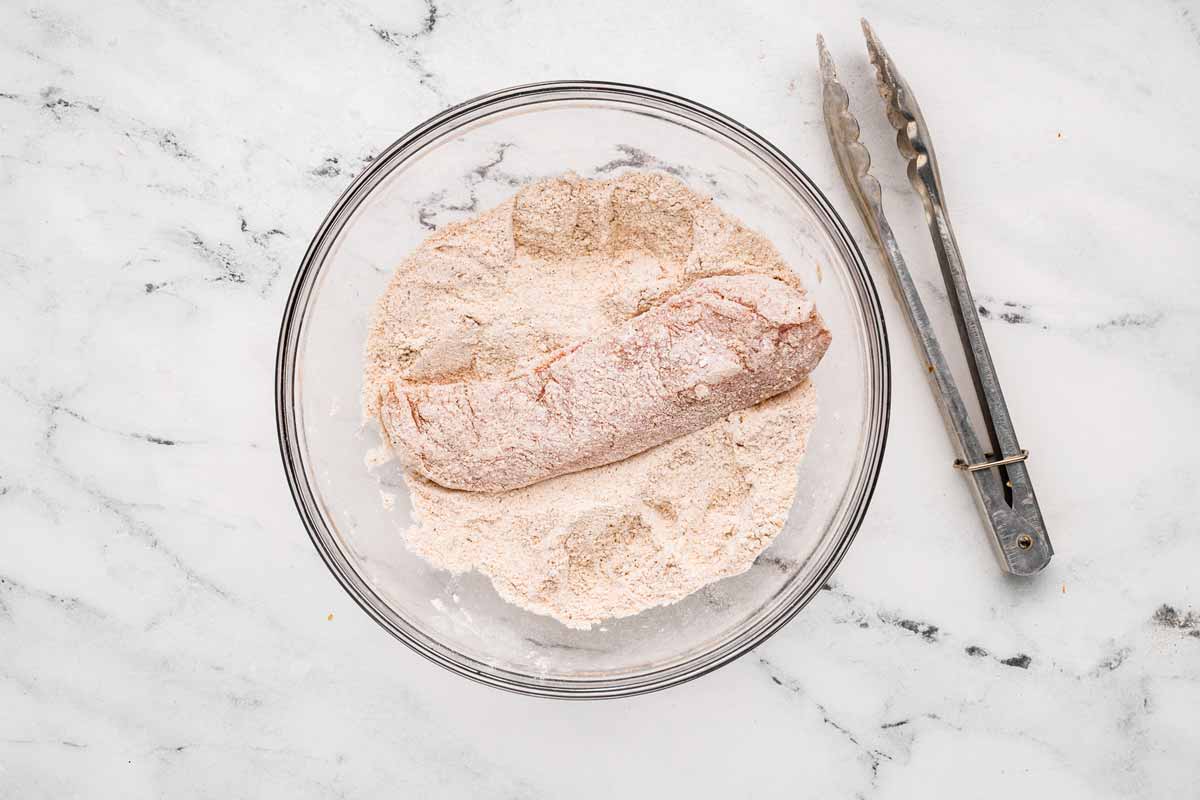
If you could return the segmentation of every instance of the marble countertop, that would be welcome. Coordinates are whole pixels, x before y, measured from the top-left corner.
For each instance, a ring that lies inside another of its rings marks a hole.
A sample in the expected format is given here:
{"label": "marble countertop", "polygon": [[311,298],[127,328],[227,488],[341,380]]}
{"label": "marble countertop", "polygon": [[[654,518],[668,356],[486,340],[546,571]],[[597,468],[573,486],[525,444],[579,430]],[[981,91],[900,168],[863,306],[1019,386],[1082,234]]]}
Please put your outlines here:
{"label": "marble countertop", "polygon": [[[78,3],[50,0],[0,8],[0,798],[127,797],[613,797],[1186,797],[1200,784],[1200,532],[1190,507],[1200,489],[1195,411],[1200,400],[1200,138],[1200,8],[1193,3],[1031,3],[982,11],[957,4],[711,3],[376,2]],[[1058,555],[1036,580],[1010,581],[999,574],[895,302],[886,295],[896,387],[888,455],[869,517],[828,592],[756,652],[690,685],[631,700],[583,704],[526,699],[475,685],[422,660],[383,633],[333,581],[302,531],[279,466],[272,400],[274,345],[285,296],[307,241],[336,197],[375,152],[443,107],[504,85],[571,76],[633,82],[687,95],[749,124],[802,163],[845,217],[881,281],[884,273],[836,172],[822,129],[813,35],[826,33],[872,145],[893,222],[908,253],[929,252],[918,207],[889,148],[856,24],[866,13],[920,96],[938,145],[954,220]]]}

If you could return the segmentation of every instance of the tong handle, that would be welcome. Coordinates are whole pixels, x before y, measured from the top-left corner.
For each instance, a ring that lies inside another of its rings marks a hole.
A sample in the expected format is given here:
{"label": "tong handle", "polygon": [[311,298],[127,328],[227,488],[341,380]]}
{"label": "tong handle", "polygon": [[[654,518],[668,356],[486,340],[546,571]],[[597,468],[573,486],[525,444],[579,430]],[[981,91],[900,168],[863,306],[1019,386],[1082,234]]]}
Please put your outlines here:
{"label": "tong handle", "polygon": [[921,195],[926,212],[926,217],[962,345],[987,427],[993,450],[997,457],[1019,456],[1020,449],[985,337],[947,213],[934,196],[922,190]]}
{"label": "tong handle", "polygon": [[[1020,576],[1034,575],[1046,567],[1050,561],[1054,552],[1039,513],[1034,516],[1021,513],[1016,506],[1010,508],[1002,503],[985,503],[984,512],[990,521],[999,555],[1009,573]],[[1011,479],[1013,472],[1009,470],[1010,482],[1016,485]],[[1026,473],[1024,483],[1028,486],[1028,477]]]}
{"label": "tong handle", "polygon": [[[996,459],[1015,458],[1022,453],[980,321],[948,215],[940,201],[940,193],[919,191],[925,207],[927,221],[981,410]],[[986,476],[984,471],[976,472],[975,477],[984,512],[991,522],[1000,556],[1008,571],[1018,575],[1029,575],[1040,571],[1050,562],[1053,550],[1024,461],[994,467],[999,476]]]}
{"label": "tong handle", "polygon": [[913,333],[924,354],[940,408],[970,467],[969,476],[1004,570],[1015,575],[1031,575],[1043,569],[1054,554],[1008,410],[982,328],[946,210],[933,145],[918,102],[865,19],[863,29],[889,121],[897,131],[896,143],[906,160],[909,180],[922,199],[928,224],[975,389],[977,403],[986,422],[992,453],[986,455],[920,296],[883,211],[880,184],[869,174],[870,155],[859,139],[860,127],[849,108],[849,97],[837,78],[835,67],[820,35],[817,40],[823,86],[823,109],[830,141],[839,167],[867,225],[891,269],[892,282]]}

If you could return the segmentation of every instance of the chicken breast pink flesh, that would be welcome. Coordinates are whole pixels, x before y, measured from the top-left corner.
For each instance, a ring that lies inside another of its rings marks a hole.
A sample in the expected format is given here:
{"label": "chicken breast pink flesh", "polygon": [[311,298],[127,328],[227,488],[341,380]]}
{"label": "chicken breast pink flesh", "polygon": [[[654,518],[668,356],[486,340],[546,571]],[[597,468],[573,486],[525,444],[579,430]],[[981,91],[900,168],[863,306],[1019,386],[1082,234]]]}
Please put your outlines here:
{"label": "chicken breast pink flesh", "polygon": [[611,331],[563,349],[533,371],[505,380],[412,385],[392,383],[381,397],[379,418],[387,440],[405,465],[443,487],[471,491],[499,491],[523,487],[553,477],[618,461],[701,428],[798,385],[816,368],[832,339],[812,303],[801,290],[762,274],[706,277]]}

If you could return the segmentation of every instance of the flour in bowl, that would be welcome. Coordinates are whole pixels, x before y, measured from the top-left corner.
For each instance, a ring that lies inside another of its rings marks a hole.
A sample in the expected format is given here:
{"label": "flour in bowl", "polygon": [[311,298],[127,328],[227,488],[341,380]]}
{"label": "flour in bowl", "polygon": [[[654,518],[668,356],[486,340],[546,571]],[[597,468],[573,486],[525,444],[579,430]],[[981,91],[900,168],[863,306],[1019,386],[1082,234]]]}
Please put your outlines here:
{"label": "flour in bowl", "polygon": [[[630,173],[609,182],[565,176],[532,184],[495,209],[432,234],[403,262],[378,306],[367,347],[363,411],[372,420],[381,417],[381,398],[444,396],[449,383],[479,395],[479,386],[523,381],[567,349],[649,319],[678,295],[686,299],[707,286],[761,286],[763,276],[780,282],[778,295],[803,299],[803,287],[770,244],[673,178],[659,173]],[[456,572],[480,570],[506,600],[577,628],[673,602],[713,581],[745,571],[781,529],[794,499],[797,469],[816,415],[815,388],[799,372],[780,395],[717,419],[696,417],[704,426],[619,461],[534,482],[522,488],[493,492],[448,490],[411,469],[405,473],[417,522],[405,533],[408,547],[435,565]],[[698,383],[687,397],[702,405],[710,390]],[[828,343],[828,333],[813,315],[823,340],[817,360]]]}

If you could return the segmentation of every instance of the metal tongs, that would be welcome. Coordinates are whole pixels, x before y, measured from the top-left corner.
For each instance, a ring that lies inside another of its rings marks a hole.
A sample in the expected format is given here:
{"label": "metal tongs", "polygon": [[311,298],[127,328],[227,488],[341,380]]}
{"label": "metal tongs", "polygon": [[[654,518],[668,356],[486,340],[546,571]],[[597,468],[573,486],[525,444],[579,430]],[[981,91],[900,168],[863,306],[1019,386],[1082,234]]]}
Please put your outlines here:
{"label": "metal tongs", "polygon": [[839,167],[867,225],[891,268],[892,278],[914,336],[921,347],[947,423],[957,439],[963,458],[953,464],[972,480],[1004,570],[1015,575],[1033,575],[1045,567],[1054,553],[1026,466],[1028,452],[1020,448],[988,348],[946,209],[940,177],[929,132],[913,93],[864,18],[862,25],[871,62],[875,65],[878,86],[901,153],[906,158],[908,179],[923,201],[927,221],[987,429],[991,452],[982,447],[924,306],[882,208],[880,183],[868,173],[872,159],[859,139],[859,124],[849,109],[848,94],[838,81],[834,64],[820,35],[817,39],[823,85],[823,108],[829,138]]}

